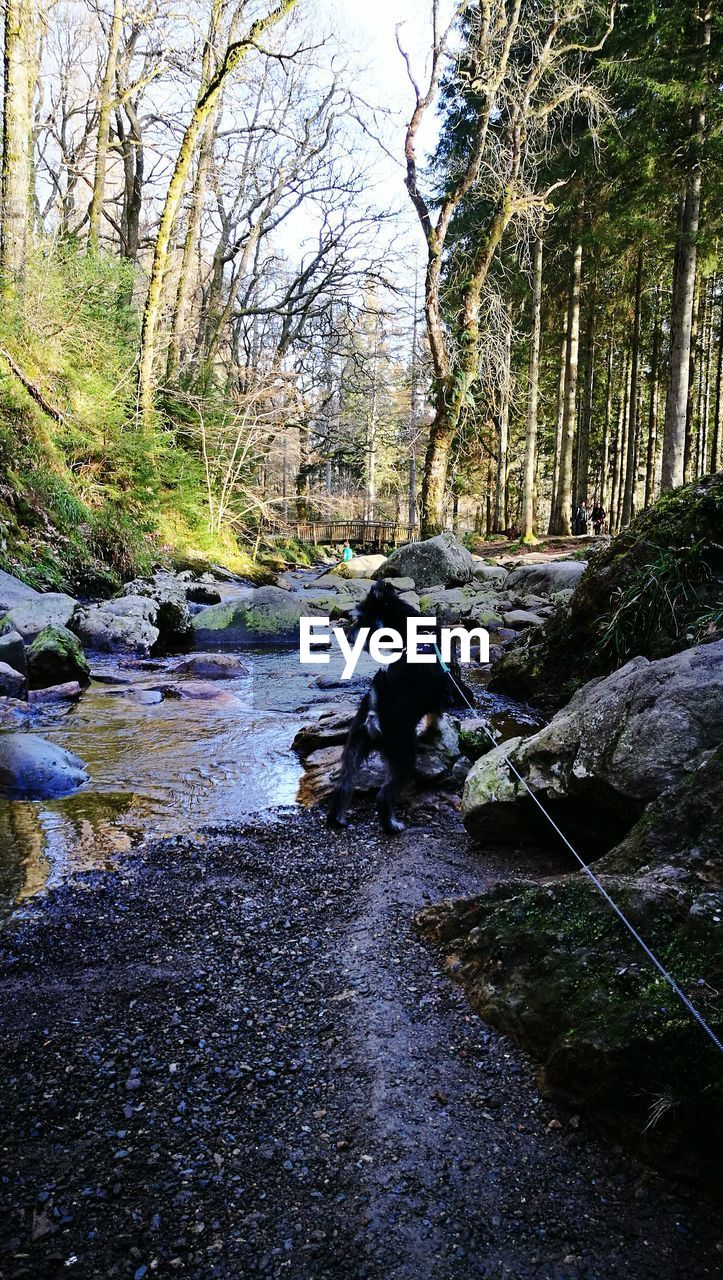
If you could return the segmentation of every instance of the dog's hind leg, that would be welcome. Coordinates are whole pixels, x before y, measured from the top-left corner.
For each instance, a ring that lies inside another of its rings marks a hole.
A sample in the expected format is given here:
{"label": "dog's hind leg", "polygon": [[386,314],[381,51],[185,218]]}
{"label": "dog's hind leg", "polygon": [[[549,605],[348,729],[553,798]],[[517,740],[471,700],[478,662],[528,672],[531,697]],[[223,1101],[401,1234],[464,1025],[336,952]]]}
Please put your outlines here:
{"label": "dog's hind leg", "polygon": [[378,710],[378,697],[373,684],[367,696],[369,700],[368,705],[368,711],[364,722],[364,726],[369,737],[373,741],[377,741],[382,738],[382,733]]}
{"label": "dog's hind leg", "polygon": [[367,720],[370,714],[370,696],[366,695],[362,701],[352,723],[343,752],[339,780],[330,800],[327,818],[329,826],[347,826],[346,811],[353,792],[355,776],[359,768],[373,748],[374,744],[367,728]]}
{"label": "dog's hind leg", "polygon": [[380,790],[377,800],[377,809],[382,827],[387,834],[395,834],[405,830],[405,823],[396,812],[396,807],[403,789],[413,776],[416,757],[416,737],[413,727],[410,734],[395,735],[395,740],[384,749],[389,769],[389,777]]}

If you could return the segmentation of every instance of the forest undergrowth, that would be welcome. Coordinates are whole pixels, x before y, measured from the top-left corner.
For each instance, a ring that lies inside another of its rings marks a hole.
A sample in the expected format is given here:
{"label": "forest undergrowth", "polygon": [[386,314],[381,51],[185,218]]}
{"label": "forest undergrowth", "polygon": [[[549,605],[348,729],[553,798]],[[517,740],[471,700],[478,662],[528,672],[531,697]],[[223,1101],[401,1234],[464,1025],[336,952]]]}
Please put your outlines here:
{"label": "forest undergrowth", "polygon": [[[102,591],[159,563],[179,566],[217,563],[251,577],[263,576],[277,560],[303,559],[302,550],[287,540],[274,553],[248,529],[237,538],[231,525],[214,534],[210,533],[207,494],[201,457],[184,418],[175,415],[171,399],[150,425],[135,414],[138,311],[135,300],[138,272],[125,261],[53,241],[35,250],[22,298],[8,301],[0,317],[0,567],[39,588]],[[208,393],[207,412],[215,413],[214,393]]]}

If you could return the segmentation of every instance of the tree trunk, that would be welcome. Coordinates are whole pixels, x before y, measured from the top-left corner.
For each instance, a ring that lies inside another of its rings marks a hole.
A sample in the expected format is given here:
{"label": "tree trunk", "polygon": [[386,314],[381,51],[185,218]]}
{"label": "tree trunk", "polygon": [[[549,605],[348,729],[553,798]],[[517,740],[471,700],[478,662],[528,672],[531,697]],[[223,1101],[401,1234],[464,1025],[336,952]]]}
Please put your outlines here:
{"label": "tree trunk", "polygon": [[699,385],[698,410],[697,476],[705,475],[707,468],[710,415],[710,380],[712,353],[712,331],[713,305],[715,277],[706,289],[706,304],[704,318]]}
{"label": "tree trunk", "polygon": [[32,0],[6,0],[4,30],[3,140],[1,185],[0,274],[4,291],[11,294],[22,279],[26,266],[29,230],[31,157],[31,86],[29,46],[34,28]]}
{"label": "tree trunk", "polygon": [[583,394],[579,420],[576,477],[574,504],[576,506],[588,500],[590,438],[592,425],[594,384],[596,293],[596,275],[591,280],[585,348],[585,364]]}
{"label": "tree trunk", "polygon": [[660,285],[656,289],[656,295],[650,370],[650,396],[648,422],[648,443],[646,467],[645,507],[650,506],[655,497],[655,486],[657,462],[659,360],[660,336],[659,314],[660,292]]}
{"label": "tree trunk", "polygon": [[499,419],[498,452],[495,501],[494,532],[504,532],[508,524],[508,465],[511,359],[511,319],[508,306],[507,311],[508,322],[505,337],[505,350]]}
{"label": "tree trunk", "polygon": [[638,392],[639,382],[641,312],[643,263],[643,251],[640,247],[637,262],[635,288],[635,301],[632,343],[629,409],[624,489],[621,520],[623,526],[629,524],[633,516],[636,475],[636,451],[639,397]]}
{"label": "tree trunk", "polygon": [[491,453],[488,457],[485,508],[485,534],[488,538],[492,531],[492,498],[494,479],[494,472],[493,459]]}
{"label": "tree trunk", "polygon": [[575,245],[570,283],[564,405],[564,409],[557,489],[551,521],[553,533],[569,537],[571,531],[572,477],[573,451],[577,401],[577,384],[579,349],[580,289],[582,263],[582,243]]}
{"label": "tree trunk", "polygon": [[376,505],[377,426],[378,404],[378,383],[379,325],[378,318],[375,325],[375,331],[372,370],[372,391],[369,416],[367,423],[366,453],[367,457],[366,474],[365,519],[370,522],[374,522]]}
{"label": "tree trunk", "polygon": [[140,219],[144,170],[143,146],[140,122],[134,107],[130,102],[126,102],[125,109],[129,127],[126,132],[121,109],[116,111],[116,126],[124,172],[123,200],[121,222],[121,256],[132,263],[136,261],[140,243]]}
{"label": "tree trunk", "polygon": [[523,542],[533,542],[535,537],[535,479],[536,473],[540,351],[543,248],[542,236],[538,234],[535,243],[533,267],[532,317],[529,355],[524,474],[521,527]]}
{"label": "tree trunk", "polygon": [[[430,429],[421,494],[423,539],[432,536],[443,530],[447,479],[450,455],[464,406],[478,373],[479,319],[482,293],[491,267],[514,210],[513,190],[509,185],[501,199],[486,236],[479,243],[473,258],[459,309],[457,353],[452,364],[443,356],[444,370],[435,362],[438,386],[434,417]],[[439,288],[440,255],[430,255],[425,283],[425,308],[430,346],[447,351],[441,319]]]}
{"label": "tree trunk", "polygon": [[415,451],[416,447],[417,407],[417,376],[418,304],[418,287],[417,274],[415,269],[415,283],[410,366],[409,440],[408,487],[408,522],[413,530],[417,520],[416,503],[416,460]]}
{"label": "tree trunk", "polygon": [[199,240],[204,200],[206,191],[208,171],[212,155],[216,112],[207,118],[200,144],[196,174],[193,184],[188,219],[170,328],[171,332],[168,354],[166,378],[170,381],[176,376],[184,355],[184,337],[193,290],[194,278],[192,268],[194,258]]}
{"label": "tree trunk", "polygon": [[[208,173],[213,154],[216,121],[220,103],[220,99],[207,118],[201,135],[196,172],[192,188],[188,220],[170,328],[171,332],[168,354],[166,377],[169,382],[175,377],[184,355],[184,335],[193,288],[192,264],[200,238],[201,221],[206,190]],[[218,7],[214,5],[212,11],[211,26],[208,33],[203,54],[201,76],[203,88],[209,83],[213,68],[219,13]]]}
{"label": "tree trunk", "polygon": [[611,434],[610,427],[612,415],[613,357],[613,338],[611,334],[608,346],[606,369],[606,385],[605,408],[601,446],[599,493],[599,504],[605,510],[607,498],[607,485],[609,461],[610,438]]}
{"label": "tree trunk", "polygon": [[289,516],[288,499],[288,427],[283,430],[282,447],[282,514],[284,521],[288,521]]}
{"label": "tree trunk", "polygon": [[620,511],[622,478],[625,443],[625,429],[627,413],[627,397],[629,366],[629,354],[626,352],[622,378],[619,391],[617,423],[613,455],[610,502],[610,515],[609,524],[611,533],[617,531]]}
{"label": "tree trunk", "polygon": [[548,524],[548,534],[553,534],[553,521],[557,488],[564,413],[567,340],[569,325],[569,300],[565,310],[565,317],[560,356],[558,385],[556,426],[554,444],[550,516]]}
{"label": "tree trunk", "polygon": [[705,300],[705,287],[698,281],[695,288],[692,316],[688,384],[683,461],[683,472],[684,482],[688,483],[693,478],[694,466],[694,449],[695,423],[697,406],[696,387],[696,372],[700,366],[699,351],[702,327],[702,312]]}
{"label": "tree trunk", "polygon": [[616,513],[618,487],[621,476],[621,445],[623,426],[623,388],[619,394],[616,431],[613,442],[613,465],[610,474],[610,508],[608,520],[608,527],[610,534],[617,532]]}
{"label": "tree trunk", "polygon": [[720,307],[717,364],[715,392],[714,424],[711,450],[711,471],[716,472],[718,468],[720,452],[721,422],[723,411],[723,298]]}
{"label": "tree trunk", "polygon": [[184,189],[195,151],[207,120],[214,110],[225,82],[237,69],[260,36],[292,10],[298,0],[281,0],[264,18],[256,19],[246,37],[229,45],[208,85],[202,89],[184,134],[169,184],[160,219],[150,273],[148,292],[142,320],[139,356],[138,411],[141,419],[149,419],[153,411],[154,393],[154,371],[158,326],[161,310],[163,284],[171,239]]}
{"label": "tree trunk", "polygon": [[622,412],[620,424],[618,445],[619,451],[617,482],[615,498],[615,530],[620,530],[625,484],[630,415],[630,384],[631,366],[630,351],[626,355],[624,378],[624,384],[621,408]]}
{"label": "tree trunk", "polygon": [[123,0],[114,0],[112,18],[108,41],[108,54],[99,96],[99,117],[92,197],[89,213],[89,224],[88,243],[91,248],[97,249],[100,241],[100,234],[105,192],[106,165],[110,136],[110,125],[115,89],[117,62],[122,33],[123,17]]}
{"label": "tree trunk", "polygon": [[[670,346],[670,371],[665,414],[661,490],[666,491],[682,484],[684,477],[684,458],[692,327],[702,183],[702,151],[705,127],[705,106],[701,103],[694,112],[691,131],[692,163],[688,173],[676,248],[676,269],[674,275]],[[707,9],[703,15],[700,44],[704,50],[711,44],[711,10]]]}

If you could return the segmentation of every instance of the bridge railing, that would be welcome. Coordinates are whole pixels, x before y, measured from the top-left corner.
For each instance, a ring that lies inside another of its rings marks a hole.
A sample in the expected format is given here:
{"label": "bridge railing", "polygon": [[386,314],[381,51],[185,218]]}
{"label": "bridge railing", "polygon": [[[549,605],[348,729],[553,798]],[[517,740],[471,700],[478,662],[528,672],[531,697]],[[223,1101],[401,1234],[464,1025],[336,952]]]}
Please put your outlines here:
{"label": "bridge railing", "polygon": [[417,535],[415,526],[410,524],[360,521],[352,521],[310,522],[300,522],[293,526],[293,532],[297,538],[315,545],[342,543],[347,541],[358,546],[374,546],[391,545],[396,546],[413,541]]}

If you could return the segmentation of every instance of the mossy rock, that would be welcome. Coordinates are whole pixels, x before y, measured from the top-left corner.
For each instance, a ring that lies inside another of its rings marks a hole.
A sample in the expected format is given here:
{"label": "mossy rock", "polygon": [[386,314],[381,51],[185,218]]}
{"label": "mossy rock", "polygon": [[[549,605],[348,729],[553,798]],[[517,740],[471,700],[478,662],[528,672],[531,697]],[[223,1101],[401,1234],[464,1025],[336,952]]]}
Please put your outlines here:
{"label": "mossy rock", "polygon": [[78,606],[77,600],[63,593],[48,592],[18,604],[7,613],[0,621],[0,634],[15,632],[20,634],[26,644],[31,643],[45,628],[52,627],[64,629],[70,622]]}
{"label": "mossy rock", "polygon": [[80,684],[88,684],[90,677],[90,667],[77,637],[64,626],[48,626],[43,629],[27,649],[28,678],[30,689],[39,689],[76,680]]}
{"label": "mossy rock", "polygon": [[397,548],[390,555],[383,569],[376,570],[372,576],[376,578],[387,577],[410,577],[414,582],[417,591],[436,586],[451,587],[472,581],[474,563],[468,550],[459,543],[451,533],[443,533],[424,541],[407,544]]}
{"label": "mossy rock", "polygon": [[[723,1083],[718,1052],[586,875],[576,872],[549,883],[502,883],[479,897],[429,907],[416,918],[421,932],[441,947],[453,977],[463,985],[476,1009],[487,1020],[520,1041],[540,1061],[542,1087],[593,1107],[637,1134],[653,1119],[646,1143],[707,1151],[713,1158],[723,1138]],[[723,748],[717,749],[647,809],[618,847],[596,863],[596,872],[609,893],[719,1036],[723,1036],[723,1013],[717,993],[723,988],[723,850],[719,839],[723,816]]]}
{"label": "mossy rock", "polygon": [[245,595],[202,610],[192,620],[193,642],[201,647],[216,647],[228,645],[271,644],[292,645],[298,642],[299,622],[304,612],[297,598],[289,592],[279,587],[265,586],[250,590]]}

